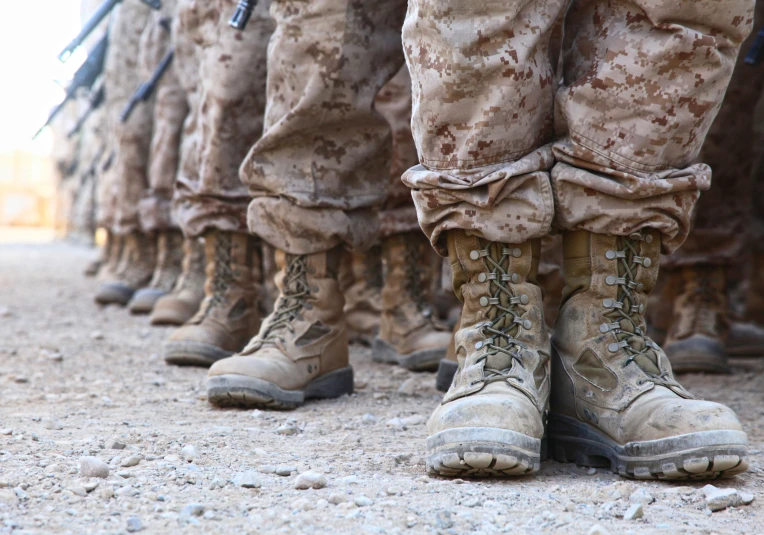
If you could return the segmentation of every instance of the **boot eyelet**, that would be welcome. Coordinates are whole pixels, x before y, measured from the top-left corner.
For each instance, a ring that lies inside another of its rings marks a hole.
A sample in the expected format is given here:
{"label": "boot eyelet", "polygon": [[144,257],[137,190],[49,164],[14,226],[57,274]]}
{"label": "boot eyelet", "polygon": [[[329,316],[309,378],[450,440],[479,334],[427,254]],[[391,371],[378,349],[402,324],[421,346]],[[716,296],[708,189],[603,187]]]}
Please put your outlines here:
{"label": "boot eyelet", "polygon": [[477,341],[475,345],[475,349],[478,350],[482,349],[483,345],[483,341]]}
{"label": "boot eyelet", "polygon": [[514,284],[518,284],[520,280],[520,278],[518,274],[513,273],[511,276],[511,279]]}
{"label": "boot eyelet", "polygon": [[646,243],[650,244],[652,243],[654,239],[652,235],[650,234],[646,234],[648,235],[645,235],[644,239]]}
{"label": "boot eyelet", "polygon": [[478,281],[482,283],[486,282],[487,278],[487,277],[486,273],[480,273],[478,276]]}
{"label": "boot eyelet", "polygon": [[520,300],[521,304],[526,305],[529,303],[529,297],[526,295],[524,294],[520,296]]}
{"label": "boot eyelet", "polygon": [[608,345],[608,351],[612,353],[616,353],[620,348],[620,345],[617,343],[612,343]]}
{"label": "boot eyelet", "polygon": [[484,296],[480,298],[479,302],[481,306],[486,307],[489,305],[489,298]]}
{"label": "boot eyelet", "polygon": [[611,286],[615,285],[617,281],[617,277],[613,276],[614,275],[611,275],[607,276],[605,281],[607,285]]}
{"label": "boot eyelet", "polygon": [[514,248],[512,251],[512,256],[516,258],[520,258],[522,256],[522,252],[520,248]]}
{"label": "boot eyelet", "polygon": [[606,259],[610,260],[614,260],[616,258],[616,254],[615,251],[611,250],[607,250],[605,254]]}
{"label": "boot eyelet", "polygon": [[478,260],[480,257],[480,253],[478,250],[474,250],[470,252],[470,258],[473,260]]}
{"label": "boot eyelet", "polygon": [[600,325],[599,329],[601,333],[606,333],[610,331],[610,328],[608,324],[606,323],[604,323]]}
{"label": "boot eyelet", "polygon": [[612,308],[614,304],[614,303],[613,299],[609,298],[605,298],[602,303],[603,307],[608,308]]}
{"label": "boot eyelet", "polygon": [[523,328],[527,330],[530,330],[532,327],[532,322],[529,320],[524,320],[522,324]]}

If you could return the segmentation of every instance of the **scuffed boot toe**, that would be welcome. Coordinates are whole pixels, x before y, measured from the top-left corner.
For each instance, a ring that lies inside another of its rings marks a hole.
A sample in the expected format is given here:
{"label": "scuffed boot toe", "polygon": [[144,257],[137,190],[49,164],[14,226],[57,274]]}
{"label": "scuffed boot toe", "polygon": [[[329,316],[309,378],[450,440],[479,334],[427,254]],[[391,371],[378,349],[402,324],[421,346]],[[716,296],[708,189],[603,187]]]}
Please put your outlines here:
{"label": "scuffed boot toe", "polygon": [[120,282],[109,282],[101,285],[98,290],[95,296],[95,301],[99,304],[105,305],[112,304],[117,304],[121,306],[127,305],[133,296],[136,290]]}
{"label": "scuffed boot toe", "polygon": [[151,313],[156,303],[162,296],[166,295],[165,291],[153,288],[144,288],[136,292],[129,303],[128,308],[131,313],[138,315]]}

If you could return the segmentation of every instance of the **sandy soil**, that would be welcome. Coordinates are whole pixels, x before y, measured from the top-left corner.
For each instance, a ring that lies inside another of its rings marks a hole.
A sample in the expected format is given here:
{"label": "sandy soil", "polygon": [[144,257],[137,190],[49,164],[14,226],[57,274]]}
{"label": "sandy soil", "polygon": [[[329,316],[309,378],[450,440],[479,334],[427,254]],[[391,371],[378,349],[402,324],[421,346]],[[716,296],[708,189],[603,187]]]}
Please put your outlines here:
{"label": "sandy soil", "polygon": [[[205,400],[205,370],[167,367],[159,356],[160,344],[171,330],[150,327],[145,317],[132,317],[120,308],[99,308],[91,301],[97,283],[79,275],[94,251],[63,244],[0,245],[0,533],[188,533],[557,533],[572,534],[685,533],[764,533],[763,450],[764,434],[764,360],[736,361],[731,377],[688,376],[682,381],[697,395],[729,404],[738,412],[750,437],[751,470],[745,475],[713,484],[758,496],[751,504],[710,513],[700,483],[631,482],[606,471],[546,462],[537,476],[509,481],[451,481],[427,478],[423,457],[426,419],[440,400],[433,377],[371,363],[365,348],[352,348],[357,385],[354,396],[314,403],[289,413],[213,409]],[[82,457],[96,457],[110,467],[107,478],[82,478]],[[324,489],[296,490],[297,477],[308,470],[325,476]],[[643,503],[643,518],[629,520],[622,517],[634,502]]]}

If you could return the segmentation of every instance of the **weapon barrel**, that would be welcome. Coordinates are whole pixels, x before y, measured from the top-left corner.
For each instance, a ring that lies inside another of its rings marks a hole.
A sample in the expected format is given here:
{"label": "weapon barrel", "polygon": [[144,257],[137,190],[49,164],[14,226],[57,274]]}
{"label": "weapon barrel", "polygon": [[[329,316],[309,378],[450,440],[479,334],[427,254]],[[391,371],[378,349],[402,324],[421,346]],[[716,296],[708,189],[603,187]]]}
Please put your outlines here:
{"label": "weapon barrel", "polygon": [[62,51],[58,56],[58,59],[63,62],[67,61],[75,49],[81,45],[98,25],[101,23],[121,0],[105,0],[91,17],[85,24],[80,32]]}
{"label": "weapon barrel", "polygon": [[134,110],[139,103],[147,101],[154,92],[157,86],[173,61],[174,55],[174,49],[171,49],[162,60],[149,80],[141,85],[125,107],[120,117],[120,121],[123,123],[127,121]]}
{"label": "weapon barrel", "polygon": [[240,0],[234,13],[228,25],[237,30],[244,30],[246,27],[250,19],[257,2],[256,0]]}

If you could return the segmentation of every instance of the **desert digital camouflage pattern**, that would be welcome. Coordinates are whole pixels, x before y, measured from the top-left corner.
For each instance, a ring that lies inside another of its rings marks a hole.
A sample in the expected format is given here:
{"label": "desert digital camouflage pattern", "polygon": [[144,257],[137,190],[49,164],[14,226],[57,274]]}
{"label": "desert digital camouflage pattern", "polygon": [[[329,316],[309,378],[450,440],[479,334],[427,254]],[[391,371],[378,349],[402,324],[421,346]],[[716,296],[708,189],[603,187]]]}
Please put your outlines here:
{"label": "desert digital camouflage pattern", "polygon": [[173,202],[179,224],[187,237],[196,237],[208,230],[218,230],[247,233],[246,216],[250,194],[239,178],[239,168],[248,151],[261,135],[265,105],[266,59],[268,43],[274,27],[273,19],[268,15],[269,1],[260,1],[245,31],[235,31],[227,25],[237,3],[233,0],[216,0],[205,3],[189,0],[179,0],[175,31],[177,68],[181,83],[189,95],[191,115],[186,119],[181,167],[177,180],[177,193]]}
{"label": "desert digital camouflage pattern", "polygon": [[547,51],[551,31],[568,6],[567,0],[522,2],[504,1],[411,0],[403,32],[404,46],[413,81],[413,130],[422,163],[405,173],[404,182],[412,189],[420,223],[436,248],[445,254],[444,230],[464,228],[492,241],[517,243],[547,234],[552,226],[568,230],[583,229],[602,234],[626,235],[648,226],[661,232],[664,253],[677,249],[689,232],[691,210],[701,191],[709,188],[711,172],[706,164],[694,163],[724,95],[739,47],[752,28],[753,0],[715,1],[572,1],[565,16],[561,80],[557,81]]}
{"label": "desert digital camouflage pattern", "polygon": [[369,1],[365,0],[276,0],[270,10],[278,24],[268,51],[268,99],[263,136],[253,147],[242,167],[242,180],[249,185],[254,198],[249,208],[249,229],[277,248],[292,254],[309,254],[326,251],[340,243],[361,250],[369,248],[377,239],[379,228],[378,210],[387,198],[392,146],[390,125],[372,106],[382,86],[400,70],[402,63],[400,31],[405,13],[405,3],[400,0]]}

